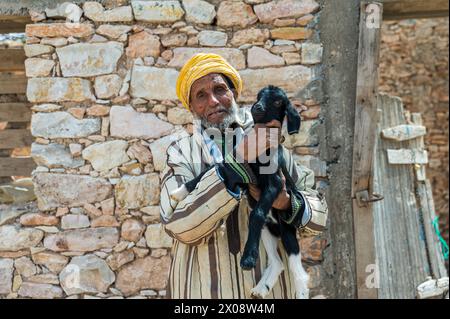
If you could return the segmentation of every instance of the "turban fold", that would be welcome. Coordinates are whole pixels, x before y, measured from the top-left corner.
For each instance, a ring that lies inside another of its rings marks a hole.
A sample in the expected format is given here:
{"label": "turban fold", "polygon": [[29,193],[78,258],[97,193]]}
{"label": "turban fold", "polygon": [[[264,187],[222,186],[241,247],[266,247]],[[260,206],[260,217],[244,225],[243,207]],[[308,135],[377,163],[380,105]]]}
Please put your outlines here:
{"label": "turban fold", "polygon": [[236,69],[227,62],[224,58],[219,55],[210,53],[199,53],[188,60],[181,70],[176,83],[176,93],[183,106],[190,110],[189,103],[191,86],[194,82],[202,77],[212,73],[220,73],[227,77],[233,84],[237,92],[238,96],[241,94],[242,88],[242,81],[240,76]]}

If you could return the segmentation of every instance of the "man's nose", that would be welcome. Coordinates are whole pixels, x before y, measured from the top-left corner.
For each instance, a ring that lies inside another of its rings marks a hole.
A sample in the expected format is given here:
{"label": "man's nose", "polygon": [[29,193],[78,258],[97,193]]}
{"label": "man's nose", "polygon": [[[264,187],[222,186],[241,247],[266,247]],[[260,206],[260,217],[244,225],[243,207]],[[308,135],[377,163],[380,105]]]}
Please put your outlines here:
{"label": "man's nose", "polygon": [[214,94],[210,94],[212,95],[209,95],[208,102],[208,106],[210,107],[214,107],[218,105],[219,104],[221,103],[219,101]]}

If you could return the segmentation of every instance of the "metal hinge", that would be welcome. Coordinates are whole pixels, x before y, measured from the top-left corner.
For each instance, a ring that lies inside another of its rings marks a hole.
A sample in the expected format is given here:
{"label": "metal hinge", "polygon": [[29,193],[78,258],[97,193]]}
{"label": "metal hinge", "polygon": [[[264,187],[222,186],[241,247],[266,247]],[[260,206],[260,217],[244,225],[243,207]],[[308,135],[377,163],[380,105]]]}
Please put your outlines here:
{"label": "metal hinge", "polygon": [[382,200],[384,199],[384,196],[383,195],[374,193],[369,196],[369,194],[368,190],[364,190],[356,193],[356,199],[359,207],[367,207],[369,203],[370,203]]}

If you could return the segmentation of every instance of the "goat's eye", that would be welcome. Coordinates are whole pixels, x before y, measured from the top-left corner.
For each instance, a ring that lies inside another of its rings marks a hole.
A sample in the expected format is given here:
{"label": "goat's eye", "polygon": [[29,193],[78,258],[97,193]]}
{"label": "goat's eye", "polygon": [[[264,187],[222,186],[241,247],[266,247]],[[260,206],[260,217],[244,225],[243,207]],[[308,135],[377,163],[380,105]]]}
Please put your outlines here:
{"label": "goat's eye", "polygon": [[275,106],[277,107],[281,106],[282,102],[279,100],[278,100],[274,102]]}

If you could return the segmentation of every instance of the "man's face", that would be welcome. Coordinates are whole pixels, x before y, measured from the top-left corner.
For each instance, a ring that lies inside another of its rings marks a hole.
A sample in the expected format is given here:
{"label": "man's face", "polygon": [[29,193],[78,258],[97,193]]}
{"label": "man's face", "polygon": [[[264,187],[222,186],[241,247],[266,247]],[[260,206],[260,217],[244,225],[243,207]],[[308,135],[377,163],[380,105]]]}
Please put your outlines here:
{"label": "man's face", "polygon": [[218,127],[228,118],[232,115],[234,111],[233,107],[235,106],[234,95],[223,76],[221,74],[211,73],[195,81],[191,87],[190,98],[190,106],[194,114],[209,126]]}

